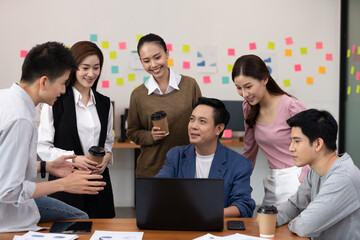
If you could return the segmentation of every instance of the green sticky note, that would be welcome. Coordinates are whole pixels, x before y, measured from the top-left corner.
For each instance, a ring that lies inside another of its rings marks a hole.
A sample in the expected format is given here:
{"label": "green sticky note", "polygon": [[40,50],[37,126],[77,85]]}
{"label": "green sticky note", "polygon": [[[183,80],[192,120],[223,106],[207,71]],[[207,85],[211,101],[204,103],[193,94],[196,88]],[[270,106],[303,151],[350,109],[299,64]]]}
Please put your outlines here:
{"label": "green sticky note", "polygon": [[102,41],[102,48],[109,48],[109,41]]}
{"label": "green sticky note", "polygon": [[355,67],[353,66],[351,66],[350,74],[351,73],[353,75],[355,71]]}
{"label": "green sticky note", "polygon": [[351,52],[349,48],[347,51],[347,58],[349,58],[351,54]]}
{"label": "green sticky note", "polygon": [[119,73],[119,69],[118,66],[112,66],[111,69],[111,73],[115,74],[113,73]]}
{"label": "green sticky note", "polygon": [[307,48],[305,47],[301,47],[300,50],[300,54],[305,55],[307,54]]}
{"label": "green sticky note", "polygon": [[273,42],[268,42],[268,49],[274,50],[275,48],[275,43]]}
{"label": "green sticky note", "polygon": [[109,55],[110,59],[116,59],[117,57],[117,53],[115,52],[109,52]]}
{"label": "green sticky note", "polygon": [[232,72],[233,66],[233,64],[228,64],[227,69],[228,72]]}
{"label": "green sticky note", "polygon": [[98,40],[98,38],[97,34],[90,34],[90,41],[95,42],[99,41]]}
{"label": "green sticky note", "polygon": [[143,76],[143,82],[146,82],[150,77],[149,76],[145,76],[144,78]]}
{"label": "green sticky note", "polygon": [[122,78],[117,78],[116,80],[116,84],[119,85],[124,85],[124,79]]}
{"label": "green sticky note", "polygon": [[360,85],[357,85],[356,93],[359,94],[360,92]]}
{"label": "green sticky note", "polygon": [[283,81],[284,87],[290,87],[291,83],[290,85],[290,79],[286,79],[284,80]]}
{"label": "green sticky note", "polygon": [[348,86],[347,91],[347,95],[350,95],[351,93],[351,86]]}
{"label": "green sticky note", "polygon": [[229,77],[225,76],[223,76],[222,79],[222,84],[229,84]]}
{"label": "green sticky note", "polygon": [[128,74],[128,81],[135,81],[135,74]]}
{"label": "green sticky note", "polygon": [[144,35],[139,35],[139,33],[136,37],[136,41],[139,42],[139,41],[143,36]]}
{"label": "green sticky note", "polygon": [[183,45],[182,50],[184,52],[190,52],[190,46],[188,45]]}

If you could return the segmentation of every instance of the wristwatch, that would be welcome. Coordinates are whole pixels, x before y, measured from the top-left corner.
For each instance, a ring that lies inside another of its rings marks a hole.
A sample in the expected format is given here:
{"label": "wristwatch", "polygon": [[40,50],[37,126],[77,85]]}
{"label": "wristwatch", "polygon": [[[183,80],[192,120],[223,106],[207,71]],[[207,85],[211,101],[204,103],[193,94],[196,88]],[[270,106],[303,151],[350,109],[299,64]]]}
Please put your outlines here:
{"label": "wristwatch", "polygon": [[45,178],[46,174],[46,161],[41,161],[40,164],[40,168],[41,178]]}

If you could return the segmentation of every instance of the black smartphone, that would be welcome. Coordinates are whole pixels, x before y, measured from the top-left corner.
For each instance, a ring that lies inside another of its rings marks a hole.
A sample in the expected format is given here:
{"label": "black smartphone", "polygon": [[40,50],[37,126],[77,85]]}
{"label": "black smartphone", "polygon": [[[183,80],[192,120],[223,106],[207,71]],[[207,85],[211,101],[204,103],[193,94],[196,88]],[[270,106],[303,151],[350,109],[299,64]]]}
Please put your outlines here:
{"label": "black smartphone", "polygon": [[234,221],[236,220],[231,220],[227,222],[227,226],[228,230],[245,230],[245,225],[243,221],[238,220]]}
{"label": "black smartphone", "polygon": [[78,222],[54,222],[52,226],[49,231],[51,233],[70,233],[85,234],[89,234],[91,233],[92,223],[91,221],[80,221]]}

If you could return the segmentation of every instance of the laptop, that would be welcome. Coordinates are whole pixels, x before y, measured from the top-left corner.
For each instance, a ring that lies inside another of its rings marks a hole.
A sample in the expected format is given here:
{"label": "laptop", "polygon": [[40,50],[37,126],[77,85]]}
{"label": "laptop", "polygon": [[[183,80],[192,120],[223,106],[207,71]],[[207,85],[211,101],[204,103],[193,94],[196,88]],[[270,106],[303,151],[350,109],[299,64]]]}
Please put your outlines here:
{"label": "laptop", "polygon": [[223,220],[224,202],[224,183],[223,179],[207,179],[173,178],[136,178],[135,182],[136,214],[137,224],[138,228],[143,229],[183,230],[212,231],[221,231],[223,228],[224,218]]}

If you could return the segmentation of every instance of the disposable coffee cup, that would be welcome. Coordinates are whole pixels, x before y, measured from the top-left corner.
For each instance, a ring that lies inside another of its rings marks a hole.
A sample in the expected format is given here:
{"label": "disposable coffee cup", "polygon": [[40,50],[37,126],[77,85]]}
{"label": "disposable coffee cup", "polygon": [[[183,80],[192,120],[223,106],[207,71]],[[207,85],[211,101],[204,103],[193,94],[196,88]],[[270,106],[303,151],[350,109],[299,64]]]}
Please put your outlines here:
{"label": "disposable coffee cup", "polygon": [[97,146],[93,146],[89,149],[88,153],[89,152],[88,158],[93,161],[98,162],[96,163],[101,164],[105,155],[105,149],[103,147]]}
{"label": "disposable coffee cup", "polygon": [[157,112],[156,112],[151,115],[151,119],[154,126],[159,127],[161,131],[165,131],[166,135],[170,134],[169,133],[168,123],[167,118],[167,114],[163,111],[159,111]]}
{"label": "disposable coffee cup", "polygon": [[258,218],[257,216],[258,221],[260,236],[261,237],[268,238],[272,238],[276,235],[275,234],[277,215],[278,212],[276,207],[274,206],[263,206],[258,209]]}

